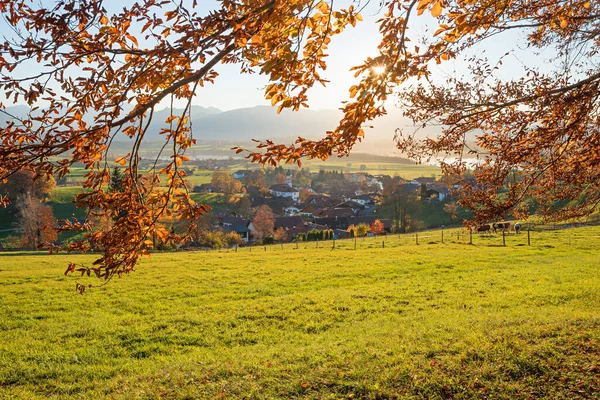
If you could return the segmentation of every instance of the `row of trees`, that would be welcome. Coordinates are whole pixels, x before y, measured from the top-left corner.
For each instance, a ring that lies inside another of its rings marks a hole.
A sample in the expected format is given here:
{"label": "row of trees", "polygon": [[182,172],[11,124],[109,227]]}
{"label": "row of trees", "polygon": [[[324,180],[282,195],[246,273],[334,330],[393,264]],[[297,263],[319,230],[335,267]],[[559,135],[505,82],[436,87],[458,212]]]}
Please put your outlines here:
{"label": "row of trees", "polygon": [[300,233],[296,239],[303,242],[310,241],[315,241],[334,240],[334,234],[333,230],[321,230],[313,229],[306,233]]}
{"label": "row of trees", "polygon": [[242,244],[243,240],[239,234],[235,232],[231,232],[225,233],[219,230],[214,231],[205,231],[199,235],[199,244],[204,247],[209,247],[217,249],[228,247],[238,246]]}

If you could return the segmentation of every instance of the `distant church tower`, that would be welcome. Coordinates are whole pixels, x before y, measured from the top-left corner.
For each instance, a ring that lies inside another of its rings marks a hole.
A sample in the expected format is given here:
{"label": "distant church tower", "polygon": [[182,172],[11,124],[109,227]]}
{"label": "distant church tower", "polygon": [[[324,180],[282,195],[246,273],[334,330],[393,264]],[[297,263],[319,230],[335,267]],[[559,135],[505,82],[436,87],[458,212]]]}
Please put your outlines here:
{"label": "distant church tower", "polygon": [[288,174],[286,176],[286,184],[290,187],[292,187],[292,176]]}

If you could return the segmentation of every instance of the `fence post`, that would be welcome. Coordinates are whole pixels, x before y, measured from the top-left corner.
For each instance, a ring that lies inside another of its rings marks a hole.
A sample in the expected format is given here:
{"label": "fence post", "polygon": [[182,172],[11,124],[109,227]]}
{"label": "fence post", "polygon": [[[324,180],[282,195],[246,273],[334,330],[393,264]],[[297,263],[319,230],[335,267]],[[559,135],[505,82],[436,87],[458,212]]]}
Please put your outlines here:
{"label": "fence post", "polygon": [[354,250],[356,250],[357,243],[356,236],[354,239]]}
{"label": "fence post", "polygon": [[281,243],[281,248],[283,251],[283,243]]}
{"label": "fence post", "polygon": [[419,245],[418,237],[418,233],[415,234],[416,245]]}
{"label": "fence post", "polygon": [[336,239],[333,239],[332,250],[335,249],[335,242],[336,244],[335,240]]}
{"label": "fence post", "polygon": [[300,248],[299,247],[299,243],[298,245],[299,241],[297,239],[296,241],[296,249]]}
{"label": "fence post", "polygon": [[470,229],[469,234],[469,244],[473,245],[471,244],[473,244],[472,241],[472,232]]}
{"label": "fence post", "polygon": [[532,245],[531,244],[530,235],[530,230],[529,226],[527,232],[527,236],[528,246]]}
{"label": "fence post", "polygon": [[443,245],[444,242],[444,232],[442,229],[441,234],[441,241]]}
{"label": "fence post", "polygon": [[382,241],[382,248],[385,248],[385,241]]}
{"label": "fence post", "polygon": [[239,251],[238,250],[238,245],[236,244],[235,248],[235,252]]}
{"label": "fence post", "polygon": [[505,235],[505,228],[504,230],[503,228],[502,233],[503,246],[506,246]]}
{"label": "fence post", "polygon": [[264,249],[265,253],[267,251],[266,246],[265,244]]}

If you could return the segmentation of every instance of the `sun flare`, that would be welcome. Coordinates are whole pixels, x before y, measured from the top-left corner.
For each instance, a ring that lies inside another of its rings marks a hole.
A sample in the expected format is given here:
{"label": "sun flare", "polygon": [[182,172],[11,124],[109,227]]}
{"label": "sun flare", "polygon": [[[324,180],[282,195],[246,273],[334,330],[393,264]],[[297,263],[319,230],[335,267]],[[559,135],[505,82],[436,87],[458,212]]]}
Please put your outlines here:
{"label": "sun flare", "polygon": [[379,75],[380,75],[386,72],[386,67],[382,65],[376,65],[378,66],[373,66],[371,69],[374,74]]}

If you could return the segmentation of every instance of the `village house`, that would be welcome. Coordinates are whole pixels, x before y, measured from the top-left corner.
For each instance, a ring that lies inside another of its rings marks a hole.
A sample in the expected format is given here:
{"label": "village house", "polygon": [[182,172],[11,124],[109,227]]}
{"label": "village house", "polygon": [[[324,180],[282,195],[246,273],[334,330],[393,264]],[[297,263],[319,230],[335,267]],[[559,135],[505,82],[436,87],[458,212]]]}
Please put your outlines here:
{"label": "village house", "polygon": [[200,185],[194,186],[193,191],[193,192],[198,193],[209,193],[218,192],[218,188],[210,183],[206,183]]}
{"label": "village house", "polygon": [[221,219],[220,223],[225,233],[234,232],[238,233],[244,242],[248,243],[250,239],[250,221],[240,217],[236,216],[226,216]]}
{"label": "village house", "polygon": [[328,208],[320,210],[318,213],[312,214],[316,218],[335,218],[348,217],[354,215],[354,211],[350,208],[346,207],[340,208]]}
{"label": "village house", "polygon": [[274,225],[274,229],[282,228],[286,229],[290,229],[296,227],[302,226],[306,223],[305,222],[300,216],[289,216],[285,217],[279,217],[275,218]]}
{"label": "village house", "polygon": [[372,203],[373,201],[372,196],[368,194],[363,194],[359,196],[356,196],[350,200],[352,201],[359,204],[363,206],[365,206]]}
{"label": "village house", "polygon": [[448,188],[441,186],[437,186],[439,187],[431,188],[427,189],[425,193],[426,195],[427,200],[431,200],[433,199],[438,201],[442,201],[448,197],[449,196],[449,192]]}
{"label": "village house", "polygon": [[301,210],[301,209],[294,205],[287,207],[284,208],[284,214],[287,216],[293,216],[299,214],[299,213]]}
{"label": "village house", "polygon": [[232,177],[239,180],[243,179],[246,175],[247,174],[251,172],[250,170],[238,170],[232,174]]}
{"label": "village house", "polygon": [[299,191],[291,187],[287,184],[275,184],[270,187],[269,190],[274,196],[286,198],[291,198],[294,202],[298,202],[299,198]]}

